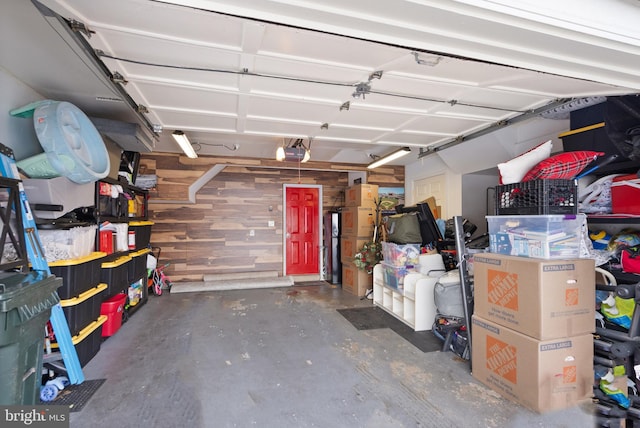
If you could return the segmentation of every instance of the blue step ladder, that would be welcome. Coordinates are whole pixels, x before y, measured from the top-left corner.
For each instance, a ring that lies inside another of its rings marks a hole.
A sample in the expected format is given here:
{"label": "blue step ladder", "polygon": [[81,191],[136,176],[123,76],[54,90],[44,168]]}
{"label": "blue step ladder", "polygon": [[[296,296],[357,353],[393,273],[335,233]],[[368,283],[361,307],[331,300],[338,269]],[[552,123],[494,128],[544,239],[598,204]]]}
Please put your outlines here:
{"label": "blue step ladder", "polygon": [[[53,328],[70,384],[81,384],[85,379],[69,329],[68,324],[60,303],[51,308],[50,322]],[[33,270],[41,272],[46,277],[51,276],[51,272],[45,257],[34,217],[29,205],[23,184],[19,181],[19,199],[26,246],[28,258]],[[10,148],[0,144],[0,175],[13,179],[20,180],[18,169],[13,152]]]}

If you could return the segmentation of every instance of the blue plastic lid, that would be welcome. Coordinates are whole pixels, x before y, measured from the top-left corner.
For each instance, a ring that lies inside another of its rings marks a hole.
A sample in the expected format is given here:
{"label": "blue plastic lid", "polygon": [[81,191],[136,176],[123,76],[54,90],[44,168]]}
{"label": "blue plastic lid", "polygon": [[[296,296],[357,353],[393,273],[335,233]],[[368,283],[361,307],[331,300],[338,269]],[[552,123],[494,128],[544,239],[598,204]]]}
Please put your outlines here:
{"label": "blue plastic lid", "polygon": [[45,152],[50,165],[63,176],[76,183],[82,184],[96,181],[107,176],[110,169],[110,163],[108,154],[105,144],[96,128],[87,116],[72,103],[48,100],[40,103],[33,113],[34,127],[39,141]]}

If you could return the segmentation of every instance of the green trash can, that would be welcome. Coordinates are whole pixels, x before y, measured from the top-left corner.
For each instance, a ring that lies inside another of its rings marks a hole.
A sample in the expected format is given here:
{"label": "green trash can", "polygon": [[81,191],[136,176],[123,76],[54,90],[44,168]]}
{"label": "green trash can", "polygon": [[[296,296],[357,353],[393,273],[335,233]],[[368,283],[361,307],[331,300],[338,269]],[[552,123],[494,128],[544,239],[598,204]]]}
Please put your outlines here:
{"label": "green trash can", "polygon": [[0,272],[0,386],[0,405],[32,405],[39,404],[40,386],[41,386],[45,328],[53,306],[60,302],[56,289],[62,285],[62,279],[54,276],[45,277],[39,272],[20,273],[14,272]]}

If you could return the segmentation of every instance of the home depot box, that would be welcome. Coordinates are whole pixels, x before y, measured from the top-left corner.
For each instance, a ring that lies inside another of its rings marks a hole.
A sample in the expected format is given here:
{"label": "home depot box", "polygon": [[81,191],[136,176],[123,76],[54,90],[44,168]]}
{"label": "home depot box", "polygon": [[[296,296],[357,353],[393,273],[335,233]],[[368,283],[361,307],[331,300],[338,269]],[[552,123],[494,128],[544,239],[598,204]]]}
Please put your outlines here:
{"label": "home depot box", "polygon": [[372,274],[368,274],[363,270],[359,269],[352,263],[343,263],[342,268],[342,289],[356,296],[364,296],[367,290],[373,288],[373,283]]}
{"label": "home depot box", "polygon": [[375,201],[378,197],[378,186],[369,184],[358,184],[347,188],[345,192],[345,206],[356,206],[375,207]]}
{"label": "home depot box", "polygon": [[595,300],[595,267],[593,259],[544,260],[488,253],[474,255],[474,313],[482,317],[537,339],[543,340],[594,332]]}
{"label": "home depot box", "polygon": [[346,207],[342,209],[341,214],[342,235],[346,235],[370,238],[373,234],[375,219],[375,210],[370,207],[357,207]]}
{"label": "home depot box", "polygon": [[505,397],[535,411],[542,412],[567,408],[591,399],[593,383],[593,336],[589,334],[540,341],[475,315],[472,319],[472,358],[473,376],[478,380]]}
{"label": "home depot box", "polygon": [[355,254],[362,248],[364,244],[371,241],[371,239],[367,237],[361,237],[349,235],[345,236],[341,236],[340,241],[340,245],[341,263],[349,263],[353,262]]}

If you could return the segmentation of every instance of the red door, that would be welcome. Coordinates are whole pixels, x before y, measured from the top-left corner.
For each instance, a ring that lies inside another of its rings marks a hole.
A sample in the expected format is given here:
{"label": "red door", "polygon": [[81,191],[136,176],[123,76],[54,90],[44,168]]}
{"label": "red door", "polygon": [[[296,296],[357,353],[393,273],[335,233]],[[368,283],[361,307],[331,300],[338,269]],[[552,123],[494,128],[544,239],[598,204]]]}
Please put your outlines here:
{"label": "red door", "polygon": [[286,187],[286,245],[286,274],[319,274],[319,269],[319,188]]}

